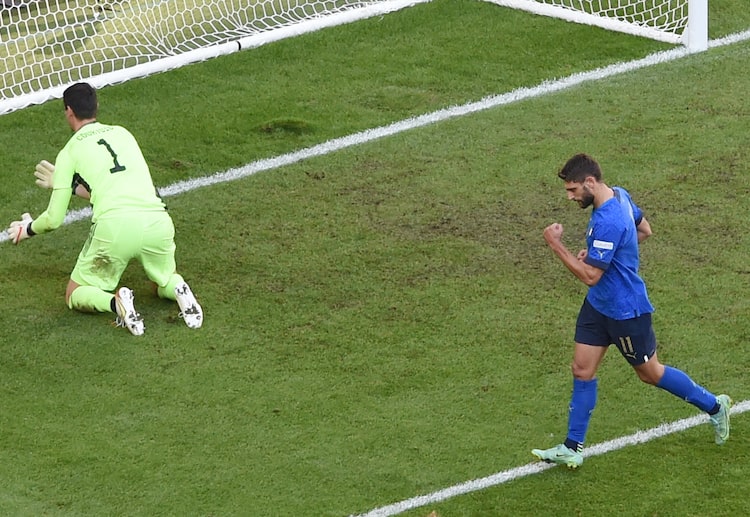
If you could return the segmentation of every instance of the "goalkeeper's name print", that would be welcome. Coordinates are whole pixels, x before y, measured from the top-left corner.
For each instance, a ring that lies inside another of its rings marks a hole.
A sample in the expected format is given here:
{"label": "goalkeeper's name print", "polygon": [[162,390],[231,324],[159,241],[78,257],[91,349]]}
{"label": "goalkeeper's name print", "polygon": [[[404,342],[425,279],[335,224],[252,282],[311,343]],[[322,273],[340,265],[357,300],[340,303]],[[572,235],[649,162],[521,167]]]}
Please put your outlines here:
{"label": "goalkeeper's name print", "polygon": [[93,136],[97,136],[108,132],[113,130],[115,126],[104,126],[100,128],[92,131],[77,134],[75,138],[77,141],[81,141]]}

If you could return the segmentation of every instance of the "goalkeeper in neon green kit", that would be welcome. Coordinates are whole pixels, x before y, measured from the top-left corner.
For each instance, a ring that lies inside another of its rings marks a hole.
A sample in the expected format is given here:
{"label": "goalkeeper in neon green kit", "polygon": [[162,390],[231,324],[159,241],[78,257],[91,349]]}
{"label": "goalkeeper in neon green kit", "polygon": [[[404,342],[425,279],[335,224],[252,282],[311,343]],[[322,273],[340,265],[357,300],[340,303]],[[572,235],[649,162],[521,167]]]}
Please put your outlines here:
{"label": "goalkeeper in neon green kit", "polygon": [[53,190],[47,209],[35,220],[28,214],[10,224],[7,232],[14,245],[29,237],[56,229],[63,223],[72,194],[91,200],[93,212],[90,234],[80,253],[66,289],[66,302],[69,307],[84,312],[114,312],[118,322],[136,336],[144,333],[143,319],[135,309],[133,291],[126,287],[118,287],[121,277],[129,262],[134,258],[141,263],[149,279],[155,283],[159,297],[177,301],[183,319],[190,329],[202,326],[203,313],[189,286],[176,271],[173,222],[155,188],[147,164],[133,135],[123,127],[103,124],[96,120],[98,104],[95,88],[86,83],[77,83],[66,89],[63,96],[66,118],[74,134],[57,156],[55,166],[43,160],[36,167],[36,184]]}

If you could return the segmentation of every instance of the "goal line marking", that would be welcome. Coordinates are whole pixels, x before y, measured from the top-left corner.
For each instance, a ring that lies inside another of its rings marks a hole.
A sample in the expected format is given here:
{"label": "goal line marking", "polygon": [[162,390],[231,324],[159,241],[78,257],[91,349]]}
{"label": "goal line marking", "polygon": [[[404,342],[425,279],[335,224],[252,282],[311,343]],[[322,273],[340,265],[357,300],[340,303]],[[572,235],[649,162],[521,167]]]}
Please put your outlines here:
{"label": "goal line marking", "polygon": [[[486,477],[472,480],[428,494],[411,498],[400,502],[374,509],[366,513],[357,515],[356,517],[387,517],[392,516],[433,503],[438,503],[457,496],[481,490],[545,471],[556,466],[541,462],[537,462],[496,473]],[[583,454],[584,458],[597,456],[612,452],[629,446],[641,444],[700,425],[707,423],[709,418],[706,414],[700,414],[692,417],[661,425],[654,428],[593,445],[584,449]],[[733,416],[750,410],[750,399],[734,405],[730,411]]]}
{"label": "goal line marking", "polygon": [[[159,189],[162,197],[177,195],[213,185],[238,180],[252,175],[327,154],[420,127],[528,99],[565,90],[581,84],[614,76],[647,67],[679,59],[690,54],[686,48],[681,47],[655,53],[634,61],[618,63],[589,71],[578,73],[556,80],[547,80],[534,87],[524,87],[505,93],[486,97],[478,101],[447,108],[335,139],[307,148],[286,154],[254,162],[211,175],[177,182]],[[750,30],[708,42],[710,48],[725,46],[745,41],[750,39]],[[63,223],[67,225],[91,217],[91,207],[68,211]],[[0,242],[10,241],[8,235],[4,231],[0,235]]]}

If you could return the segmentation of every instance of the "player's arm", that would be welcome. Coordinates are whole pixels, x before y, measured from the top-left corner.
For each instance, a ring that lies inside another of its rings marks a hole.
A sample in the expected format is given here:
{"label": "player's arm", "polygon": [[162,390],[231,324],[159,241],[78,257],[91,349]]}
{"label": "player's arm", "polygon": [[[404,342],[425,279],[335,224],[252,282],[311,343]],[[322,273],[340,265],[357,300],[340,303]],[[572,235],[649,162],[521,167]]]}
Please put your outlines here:
{"label": "player's arm", "polygon": [[631,200],[631,204],[633,211],[634,222],[636,226],[637,234],[637,239],[639,244],[651,236],[652,232],[651,227],[649,223],[645,217],[643,212],[640,207]]}
{"label": "player's arm", "polygon": [[83,185],[79,184],[75,186],[74,191],[75,195],[84,199],[89,200],[90,200],[90,192]]}
{"label": "player's arm", "polygon": [[73,177],[73,184],[72,182],[73,193],[79,197],[84,198],[82,199],[90,200],[91,195],[89,186],[88,185],[79,174],[75,173]]}
{"label": "player's arm", "polygon": [[588,286],[593,286],[600,280],[604,272],[604,270],[586,262],[587,258],[587,254],[585,250],[577,256],[573,255],[564,245],[561,239],[563,231],[562,225],[558,223],[554,223],[545,229],[544,233],[544,237],[551,249],[560,259],[567,268],[580,280]]}
{"label": "player's arm", "polygon": [[24,213],[20,220],[11,222],[6,232],[8,236],[14,244],[18,244],[22,241],[40,233],[44,233],[55,229],[61,225],[64,219],[69,201],[72,195],[72,191],[69,188],[53,190],[47,210],[40,215],[38,219],[33,219],[29,213]]}
{"label": "player's arm", "polygon": [[74,161],[69,152],[67,146],[58,153],[53,169],[52,180],[52,191],[47,209],[32,223],[30,227],[34,233],[43,233],[51,231],[59,227],[62,223],[65,217],[75,186],[74,182],[75,168]]}
{"label": "player's arm", "polygon": [[640,222],[636,226],[637,231],[637,235],[639,244],[645,240],[652,235],[652,231],[649,223],[644,216],[642,217]]}
{"label": "player's arm", "polygon": [[20,221],[13,221],[6,231],[14,244],[18,244],[22,241],[40,233],[44,233],[58,228],[62,223],[66,214],[69,202],[76,187],[71,188],[73,166],[64,150],[58,154],[58,164],[63,163],[61,170],[45,160],[38,163],[35,170],[36,183],[39,187],[53,189],[47,209],[37,219],[33,219],[29,213],[24,213]]}
{"label": "player's arm", "polygon": [[[34,175],[36,178],[35,183],[42,188],[53,189],[55,166],[46,160],[42,160],[35,167]],[[71,187],[74,194],[84,199],[90,200],[90,192],[86,184],[82,181],[78,175],[74,175]]]}
{"label": "player's arm", "polygon": [[47,209],[36,219],[30,225],[33,234],[45,233],[53,230],[59,227],[63,223],[72,194],[71,188],[67,188],[60,189],[54,189],[51,194],[49,203]]}

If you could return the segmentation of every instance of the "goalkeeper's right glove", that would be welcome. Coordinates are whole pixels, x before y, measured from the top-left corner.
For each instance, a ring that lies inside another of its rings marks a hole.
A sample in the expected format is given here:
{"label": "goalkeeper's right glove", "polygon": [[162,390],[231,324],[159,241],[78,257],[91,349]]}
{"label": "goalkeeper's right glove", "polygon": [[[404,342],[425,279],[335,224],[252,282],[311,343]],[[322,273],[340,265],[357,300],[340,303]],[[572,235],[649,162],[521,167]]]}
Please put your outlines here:
{"label": "goalkeeper's right glove", "polygon": [[20,221],[14,221],[10,223],[9,227],[6,231],[12,242],[17,245],[21,241],[36,235],[31,229],[31,224],[33,220],[29,213],[23,213]]}
{"label": "goalkeeper's right glove", "polygon": [[53,177],[55,169],[55,166],[46,160],[43,160],[36,165],[34,174],[36,178],[35,183],[40,187],[50,189],[53,185]]}

